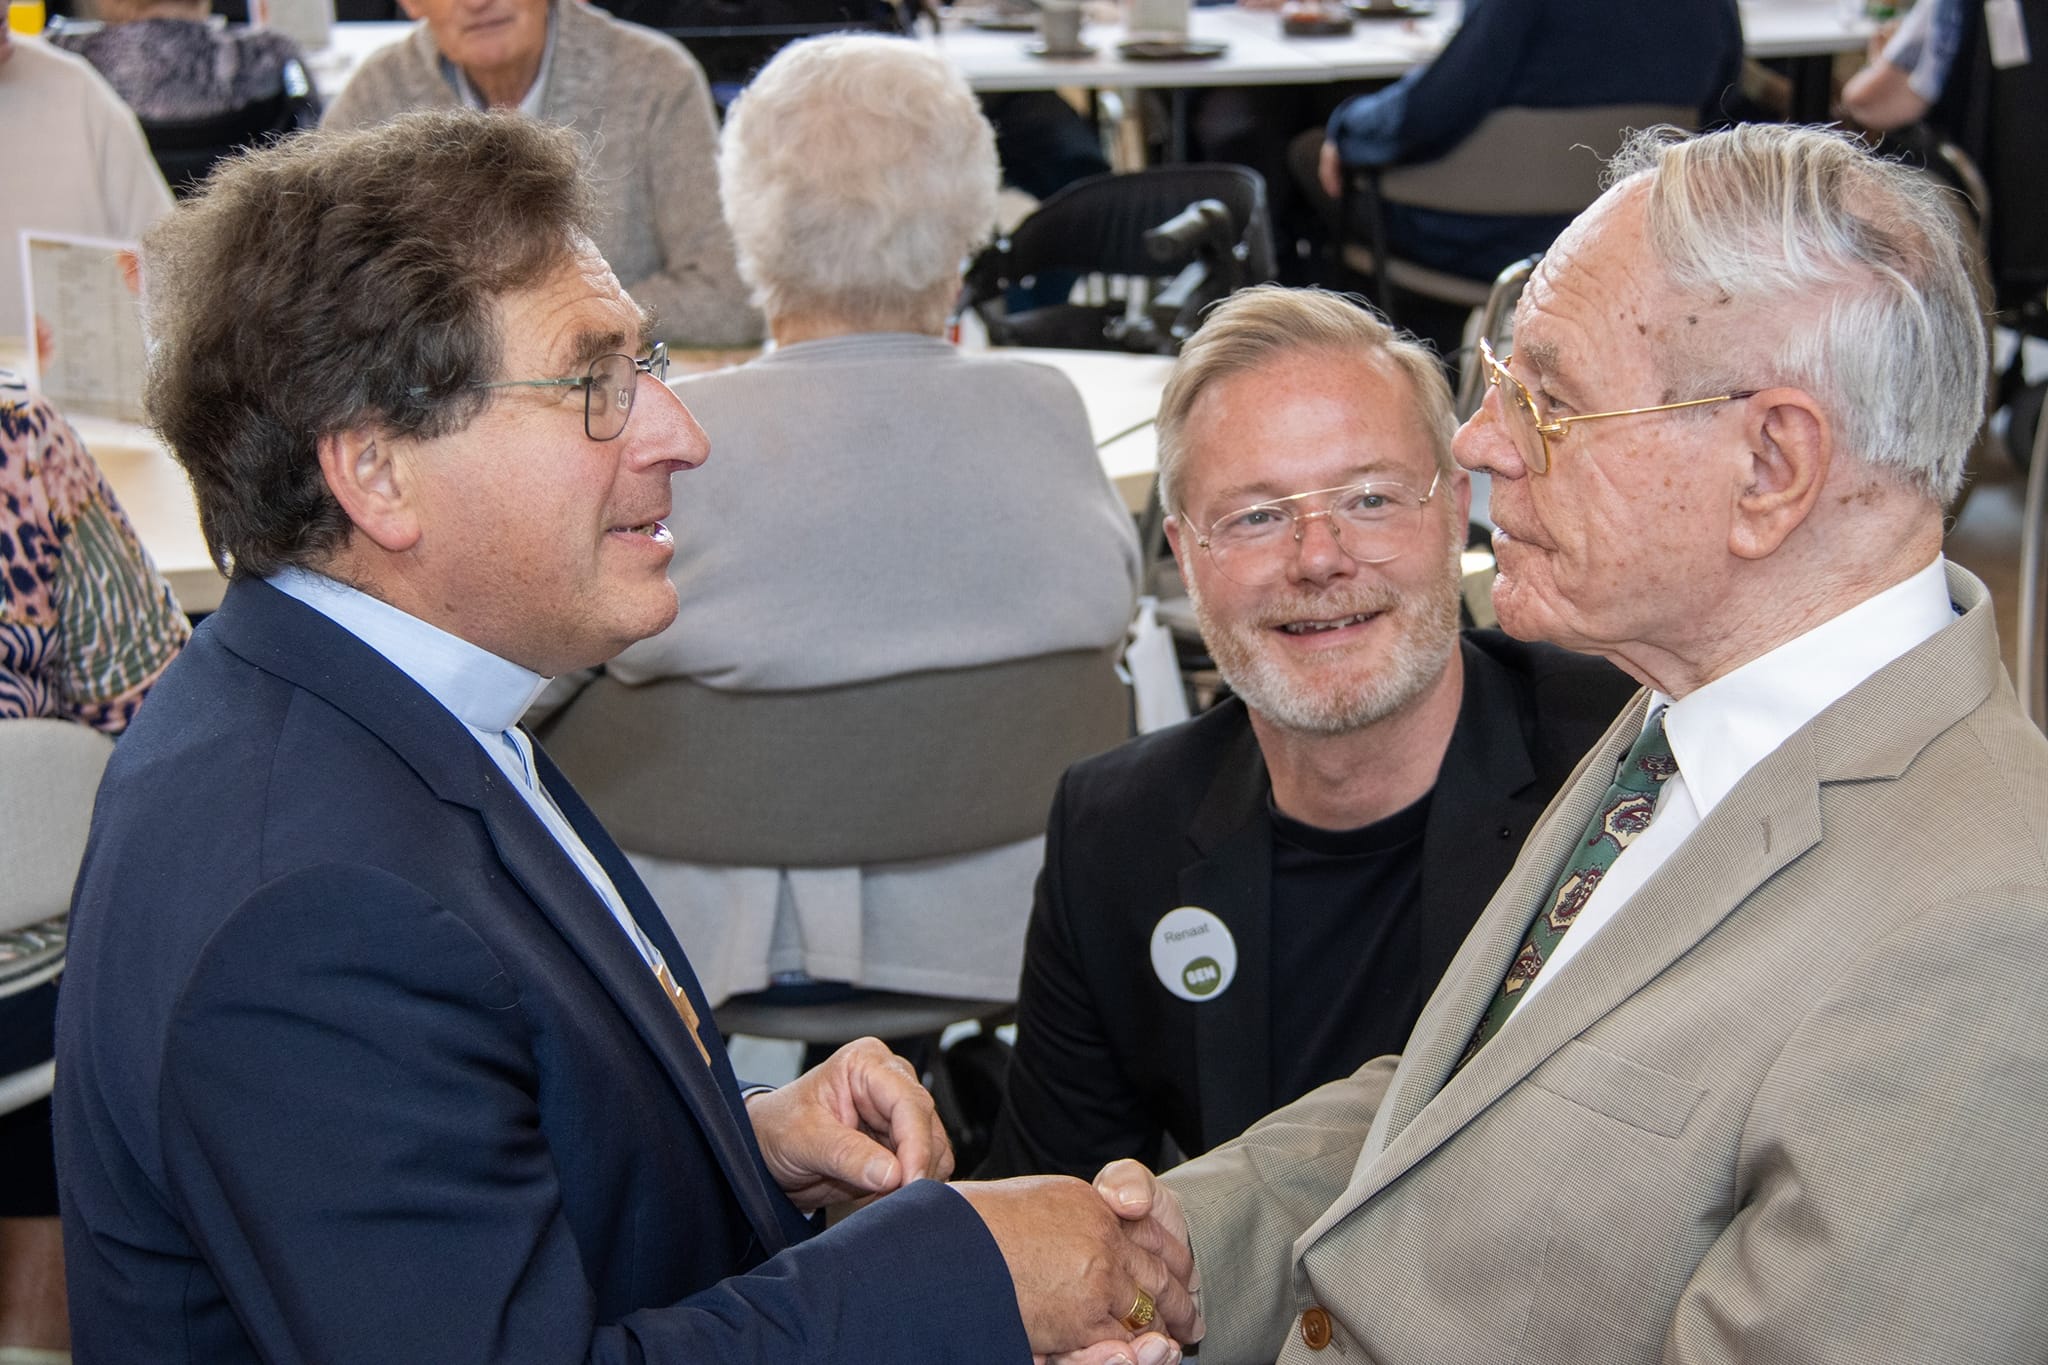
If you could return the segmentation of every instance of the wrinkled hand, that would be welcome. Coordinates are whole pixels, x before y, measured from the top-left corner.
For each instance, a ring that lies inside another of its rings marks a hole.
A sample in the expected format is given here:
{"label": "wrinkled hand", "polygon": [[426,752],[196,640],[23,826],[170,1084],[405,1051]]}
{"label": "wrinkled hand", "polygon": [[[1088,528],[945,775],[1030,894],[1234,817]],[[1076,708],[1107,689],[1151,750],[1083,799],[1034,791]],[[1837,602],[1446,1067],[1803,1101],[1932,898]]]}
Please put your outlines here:
{"label": "wrinkled hand", "polygon": [[[1185,1221],[1176,1196],[1139,1162],[1124,1159],[1106,1166],[1096,1177],[1094,1190],[1128,1226],[1138,1229],[1142,1244],[1157,1254],[1193,1296],[1199,1289],[1199,1273],[1195,1267]],[[1115,1340],[1102,1341],[1072,1352],[1039,1358],[1043,1365],[1177,1365],[1182,1353],[1173,1340],[1152,1330],[1127,1343]],[[1206,1331],[1197,1307],[1191,1329],[1177,1334],[1182,1342],[1197,1342]]]}
{"label": "wrinkled hand", "polygon": [[1098,1343],[1077,1351],[1052,1355],[1034,1355],[1034,1365],[1178,1365],[1183,1358],[1181,1348],[1169,1337],[1154,1331],[1149,1331],[1128,1342],[1117,1341]]}
{"label": "wrinkled hand", "polygon": [[1151,1336],[1163,1332],[1185,1342],[1200,1338],[1203,1326],[1186,1283],[1193,1266],[1183,1233],[1176,1249],[1171,1231],[1145,1216],[1118,1217],[1107,1198],[1076,1179],[1048,1176],[954,1186],[981,1216],[1001,1250],[1015,1286],[1023,1322],[1033,1351],[1045,1354],[1090,1349],[1081,1359],[1101,1363],[1115,1354],[1111,1345],[1130,1342],[1134,1334],[1122,1322],[1142,1288],[1154,1298],[1158,1315]]}
{"label": "wrinkled hand", "polygon": [[1332,199],[1342,202],[1344,189],[1341,157],[1335,143],[1325,139],[1320,149],[1318,163],[1318,178],[1323,189]]}
{"label": "wrinkled hand", "polygon": [[873,1037],[849,1042],[824,1063],[779,1089],[749,1098],[748,1109],[766,1164],[785,1193],[805,1212],[856,1197],[886,1193],[919,1178],[945,1179],[953,1169],[953,1154],[932,1100],[910,1065]]}

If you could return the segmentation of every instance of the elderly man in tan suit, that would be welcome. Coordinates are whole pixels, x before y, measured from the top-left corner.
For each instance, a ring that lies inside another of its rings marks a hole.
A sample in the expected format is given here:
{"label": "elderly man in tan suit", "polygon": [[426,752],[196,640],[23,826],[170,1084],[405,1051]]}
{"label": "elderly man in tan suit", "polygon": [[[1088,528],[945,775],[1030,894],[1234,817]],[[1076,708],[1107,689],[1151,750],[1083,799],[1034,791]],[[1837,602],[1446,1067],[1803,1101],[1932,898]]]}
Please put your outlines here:
{"label": "elderly man in tan suit", "polygon": [[1158,1183],[1129,1162],[1106,1168],[1097,1186],[1128,1212],[1184,1213],[1200,1276],[1204,1365],[1257,1360],[1365,1365],[2042,1361],[2048,1344],[2048,742],[2023,719],[2001,665],[1985,587],[1941,558],[1942,508],[1957,490],[1983,391],[1985,340],[1961,245],[1939,200],[1913,176],[1822,130],[1759,125],[1678,143],[1646,138],[1623,155],[1613,188],[1557,242],[1521,302],[1513,357],[1488,360],[1493,391],[1457,440],[1460,463],[1492,473],[1500,620],[1514,633],[1609,656],[1645,686],[1552,805],[1421,1016],[1405,1052],[1320,1089]]}

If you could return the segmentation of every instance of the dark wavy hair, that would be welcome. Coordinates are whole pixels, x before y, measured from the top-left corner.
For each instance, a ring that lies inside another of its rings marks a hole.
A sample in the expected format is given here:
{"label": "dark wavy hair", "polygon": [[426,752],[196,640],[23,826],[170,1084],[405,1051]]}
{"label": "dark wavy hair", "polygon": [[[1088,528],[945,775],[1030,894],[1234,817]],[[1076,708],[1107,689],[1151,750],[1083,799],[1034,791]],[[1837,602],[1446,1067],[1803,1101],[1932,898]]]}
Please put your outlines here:
{"label": "dark wavy hair", "polygon": [[469,112],[421,112],[358,132],[309,132],[228,162],[145,239],[145,315],[152,351],[145,394],[149,417],[193,482],[209,551],[222,571],[259,577],[287,565],[319,567],[343,546],[351,526],[324,483],[316,455],[320,437],[366,425],[425,440],[459,431],[479,414],[488,397],[473,384],[494,377],[502,355],[498,300],[551,274],[591,232],[596,210],[574,134],[522,118]]}

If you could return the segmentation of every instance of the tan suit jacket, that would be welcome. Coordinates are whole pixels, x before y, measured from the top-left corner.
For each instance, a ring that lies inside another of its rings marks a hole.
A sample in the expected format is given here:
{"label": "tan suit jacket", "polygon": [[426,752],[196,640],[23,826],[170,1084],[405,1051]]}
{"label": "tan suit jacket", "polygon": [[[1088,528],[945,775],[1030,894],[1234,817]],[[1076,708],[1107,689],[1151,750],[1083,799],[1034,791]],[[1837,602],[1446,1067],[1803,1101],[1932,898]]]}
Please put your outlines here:
{"label": "tan suit jacket", "polygon": [[1525,930],[1643,717],[1646,695],[1627,709],[1548,810],[1423,1013],[1406,1051],[1320,1089],[1168,1178],[1187,1208],[1209,1329],[1203,1365],[1252,1360],[1398,1365],[1450,1362],[1997,1362],[2048,1358],[2048,990],[2048,742],[2023,719],[2002,668],[1984,586],[1951,566],[1948,587],[1963,616],[1829,707],[1750,772],[1618,914],[1463,1072],[1446,1082]]}

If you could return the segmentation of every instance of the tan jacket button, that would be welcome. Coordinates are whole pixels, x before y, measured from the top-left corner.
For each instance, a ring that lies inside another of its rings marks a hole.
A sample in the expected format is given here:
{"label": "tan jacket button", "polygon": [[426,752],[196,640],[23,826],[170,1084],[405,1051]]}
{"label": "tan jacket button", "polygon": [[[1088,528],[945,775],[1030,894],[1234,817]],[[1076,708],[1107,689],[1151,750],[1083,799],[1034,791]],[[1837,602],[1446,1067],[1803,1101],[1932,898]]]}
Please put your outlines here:
{"label": "tan jacket button", "polygon": [[1301,1335],[1304,1342],[1311,1350],[1320,1351],[1330,1344],[1332,1337],[1332,1327],[1330,1318],[1326,1311],[1318,1307],[1311,1307],[1303,1313],[1301,1321]]}

